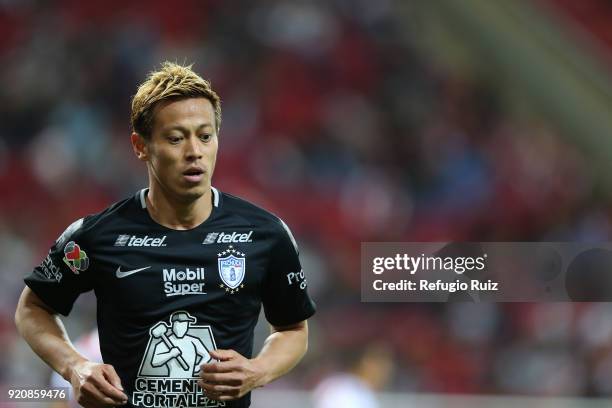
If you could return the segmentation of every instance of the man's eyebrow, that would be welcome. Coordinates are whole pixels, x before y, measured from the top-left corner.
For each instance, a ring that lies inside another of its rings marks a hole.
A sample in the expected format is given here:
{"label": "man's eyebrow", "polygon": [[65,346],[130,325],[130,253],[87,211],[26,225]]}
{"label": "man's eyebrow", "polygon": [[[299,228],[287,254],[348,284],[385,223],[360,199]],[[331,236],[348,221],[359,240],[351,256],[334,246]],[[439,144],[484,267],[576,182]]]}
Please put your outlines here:
{"label": "man's eyebrow", "polygon": [[[184,132],[189,130],[184,126],[180,125],[174,125],[163,129],[164,133],[173,130],[178,130]],[[200,125],[196,128],[196,130],[200,130],[208,127],[213,128],[213,125],[209,123],[205,123]]]}

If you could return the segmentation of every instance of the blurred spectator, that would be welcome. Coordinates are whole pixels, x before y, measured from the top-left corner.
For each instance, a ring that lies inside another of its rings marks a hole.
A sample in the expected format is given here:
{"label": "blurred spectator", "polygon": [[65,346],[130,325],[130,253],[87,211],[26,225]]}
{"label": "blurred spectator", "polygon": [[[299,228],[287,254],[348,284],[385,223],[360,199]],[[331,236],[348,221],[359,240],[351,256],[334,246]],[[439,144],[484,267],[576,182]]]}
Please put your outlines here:
{"label": "blurred spectator", "polygon": [[382,391],[389,381],[392,374],[393,362],[391,353],[384,345],[368,345],[363,349],[353,354],[347,371],[335,373],[326,378],[315,388],[313,396],[315,403],[315,408],[336,408],[342,406],[348,406],[358,408],[376,408],[380,406],[377,401],[376,392]]}

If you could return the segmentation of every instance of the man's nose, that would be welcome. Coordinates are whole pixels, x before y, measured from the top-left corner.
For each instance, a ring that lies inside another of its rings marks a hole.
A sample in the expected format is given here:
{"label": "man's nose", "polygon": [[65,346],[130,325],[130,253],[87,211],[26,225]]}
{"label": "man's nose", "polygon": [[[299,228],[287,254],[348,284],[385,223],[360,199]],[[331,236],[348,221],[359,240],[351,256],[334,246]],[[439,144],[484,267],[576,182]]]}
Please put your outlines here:
{"label": "man's nose", "polygon": [[202,147],[197,137],[193,136],[188,138],[186,145],[186,157],[191,160],[201,158],[203,154],[202,151]]}

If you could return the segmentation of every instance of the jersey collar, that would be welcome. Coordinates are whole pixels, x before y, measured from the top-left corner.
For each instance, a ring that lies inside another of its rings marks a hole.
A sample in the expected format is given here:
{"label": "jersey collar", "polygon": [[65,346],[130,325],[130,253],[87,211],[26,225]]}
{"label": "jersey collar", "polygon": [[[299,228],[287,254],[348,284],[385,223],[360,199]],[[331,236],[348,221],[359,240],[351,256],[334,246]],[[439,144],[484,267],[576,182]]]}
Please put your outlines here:
{"label": "jersey collar", "polygon": [[[147,207],[146,200],[146,196],[149,189],[148,188],[144,188],[137,192],[136,197],[138,200],[142,209],[146,209]],[[214,187],[211,186],[212,193],[213,197],[213,206],[215,207],[219,207],[220,199],[220,194],[218,190]]]}

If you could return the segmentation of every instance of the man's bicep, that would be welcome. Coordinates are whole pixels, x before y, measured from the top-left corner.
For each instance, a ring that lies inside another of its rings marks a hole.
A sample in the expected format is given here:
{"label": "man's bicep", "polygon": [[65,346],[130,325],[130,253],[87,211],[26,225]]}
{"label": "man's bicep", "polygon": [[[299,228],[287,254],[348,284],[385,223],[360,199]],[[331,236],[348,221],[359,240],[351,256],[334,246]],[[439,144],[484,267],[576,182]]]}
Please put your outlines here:
{"label": "man's bicep", "polygon": [[65,316],[69,314],[75,301],[79,294],[87,290],[87,286],[78,281],[78,278],[67,277],[60,280],[50,279],[42,274],[38,266],[29,276],[24,279],[28,292],[28,297],[38,304],[45,307],[55,313],[59,313]]}
{"label": "man's bicep", "polygon": [[307,320],[304,320],[293,324],[285,325],[279,325],[281,326],[270,324],[270,329],[271,333],[287,331],[308,331],[308,325]]}
{"label": "man's bicep", "polygon": [[20,296],[18,304],[18,309],[22,308],[33,307],[37,307],[45,310],[50,314],[56,314],[57,312],[50,306],[41,299],[29,286],[25,285]]}
{"label": "man's bicep", "polygon": [[24,337],[32,339],[32,333],[37,333],[49,331],[61,332],[61,322],[56,312],[39,297],[36,293],[26,286],[23,290],[21,294],[16,308],[14,317],[16,326],[18,330]]}

